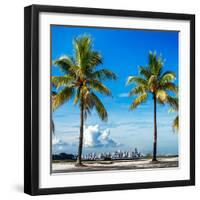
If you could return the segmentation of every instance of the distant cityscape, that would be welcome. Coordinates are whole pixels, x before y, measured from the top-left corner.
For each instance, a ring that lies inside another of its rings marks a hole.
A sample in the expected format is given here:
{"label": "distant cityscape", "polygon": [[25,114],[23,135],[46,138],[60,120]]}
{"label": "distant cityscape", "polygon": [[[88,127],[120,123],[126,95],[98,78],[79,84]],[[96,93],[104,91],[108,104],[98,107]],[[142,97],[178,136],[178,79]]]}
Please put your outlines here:
{"label": "distant cityscape", "polygon": [[[126,151],[118,150],[114,152],[109,152],[97,153],[93,152],[85,154],[82,155],[82,160],[127,160],[125,159],[129,160],[136,159],[144,157],[144,156],[141,152],[140,153],[136,147],[133,151]],[[77,159],[77,155],[71,154],[61,153],[57,155],[54,154],[52,157],[53,160],[63,160],[67,159],[71,160],[75,160]]]}

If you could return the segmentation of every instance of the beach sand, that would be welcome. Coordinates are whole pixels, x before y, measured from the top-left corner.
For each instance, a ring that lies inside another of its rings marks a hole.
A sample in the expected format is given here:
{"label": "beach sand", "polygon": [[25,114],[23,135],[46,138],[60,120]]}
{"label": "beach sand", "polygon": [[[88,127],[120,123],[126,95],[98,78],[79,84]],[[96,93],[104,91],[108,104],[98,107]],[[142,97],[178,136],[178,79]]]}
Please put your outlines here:
{"label": "beach sand", "polygon": [[75,166],[75,162],[62,162],[53,163],[52,166],[52,172],[55,173],[75,172],[95,171],[115,170],[119,170],[138,169],[144,169],[159,168],[163,168],[178,167],[178,157],[160,157],[162,158],[158,158],[158,162],[154,163],[152,163],[151,159],[143,158],[145,159],[132,160],[128,160],[108,161],[83,161],[84,167],[77,167]]}

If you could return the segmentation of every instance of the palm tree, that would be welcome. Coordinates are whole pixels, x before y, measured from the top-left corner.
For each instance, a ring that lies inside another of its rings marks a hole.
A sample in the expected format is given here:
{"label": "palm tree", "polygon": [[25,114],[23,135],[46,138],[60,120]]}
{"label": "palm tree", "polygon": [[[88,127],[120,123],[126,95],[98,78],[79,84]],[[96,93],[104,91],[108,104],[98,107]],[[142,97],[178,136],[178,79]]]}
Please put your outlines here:
{"label": "palm tree", "polygon": [[118,77],[112,71],[105,69],[96,69],[102,62],[102,57],[100,53],[94,50],[93,49],[91,37],[83,35],[85,36],[80,36],[74,39],[73,43],[74,51],[74,57],[63,56],[54,62],[64,73],[64,75],[58,76],[53,76],[52,81],[53,85],[57,88],[58,92],[54,100],[53,108],[55,108],[61,105],[66,102],[70,99],[74,97],[74,105],[79,104],[80,112],[80,132],[79,141],[77,162],[76,166],[82,166],[82,162],[81,157],[82,157],[83,137],[83,133],[84,121],[87,117],[88,114],[91,114],[91,109],[95,108],[100,119],[106,121],[108,116],[107,112],[103,104],[99,98],[95,93],[97,92],[103,95],[111,96],[111,91],[101,82],[104,80],[114,80]]}
{"label": "palm tree", "polygon": [[175,73],[171,71],[169,71],[163,72],[163,68],[164,62],[161,56],[157,56],[156,53],[149,52],[148,61],[148,66],[140,66],[139,69],[139,76],[129,76],[127,82],[127,84],[131,84],[135,83],[134,88],[132,88],[129,94],[131,96],[136,95],[136,99],[135,97],[130,107],[130,111],[136,108],[137,106],[146,101],[150,93],[152,95],[154,104],[154,131],[153,150],[153,154],[152,161],[157,161],[156,154],[157,156],[157,103],[163,104],[167,102],[168,101],[168,97],[170,97],[170,92],[174,92],[178,91],[176,86],[173,82],[175,78]]}

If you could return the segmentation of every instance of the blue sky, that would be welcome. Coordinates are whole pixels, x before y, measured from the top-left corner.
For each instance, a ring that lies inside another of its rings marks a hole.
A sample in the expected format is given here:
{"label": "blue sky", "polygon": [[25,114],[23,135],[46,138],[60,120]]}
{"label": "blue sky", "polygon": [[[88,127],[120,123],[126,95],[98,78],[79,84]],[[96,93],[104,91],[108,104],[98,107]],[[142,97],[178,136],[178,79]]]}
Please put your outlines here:
{"label": "blue sky", "polygon": [[[86,34],[91,36],[94,44],[93,48],[101,53],[103,57],[103,64],[99,68],[103,67],[113,71],[118,75],[118,81],[105,81],[104,84],[109,87],[112,92],[112,97],[99,96],[104,104],[109,114],[107,123],[101,121],[94,111],[85,123],[85,137],[83,153],[94,152],[105,152],[119,150],[132,150],[136,148],[143,153],[152,153],[153,129],[153,103],[151,95],[147,102],[143,104],[133,111],[127,109],[134,98],[127,95],[132,86],[125,86],[128,75],[138,75],[138,66],[145,66],[148,62],[148,54],[150,50],[155,51],[165,59],[164,70],[171,70],[178,74],[178,32],[155,31],[141,30],[110,29],[78,27],[55,26],[51,26],[52,42],[52,60],[58,59],[62,55],[73,55],[73,50],[72,41],[74,37],[81,35]],[[62,152],[71,153],[76,153],[77,149],[79,132],[79,106],[73,106],[72,99],[56,110],[53,114],[53,119],[55,123],[55,137],[53,137],[53,153],[58,153]],[[168,113],[169,107],[158,105],[158,154],[178,154],[178,134],[173,133],[171,125],[176,113]],[[60,75],[59,67],[52,66],[52,75]],[[175,83],[178,84],[178,76]]]}

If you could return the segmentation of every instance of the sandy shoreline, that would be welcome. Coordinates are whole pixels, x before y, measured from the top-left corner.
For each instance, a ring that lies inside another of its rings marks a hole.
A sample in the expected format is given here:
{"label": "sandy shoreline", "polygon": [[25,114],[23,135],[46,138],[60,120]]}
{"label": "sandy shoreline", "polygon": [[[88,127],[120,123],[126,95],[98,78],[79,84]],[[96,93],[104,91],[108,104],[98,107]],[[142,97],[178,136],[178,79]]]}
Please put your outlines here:
{"label": "sandy shoreline", "polygon": [[52,165],[52,169],[53,173],[57,173],[74,172],[94,171],[116,170],[138,169],[164,168],[177,167],[178,167],[178,157],[168,157],[166,158],[159,158],[157,163],[153,163],[152,164],[151,159],[143,158],[145,159],[131,160],[109,161],[86,161],[82,163],[86,166],[84,167],[75,167],[75,162],[63,162],[53,163]]}

